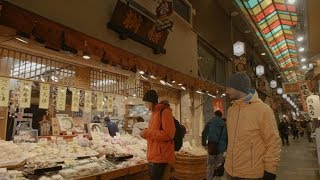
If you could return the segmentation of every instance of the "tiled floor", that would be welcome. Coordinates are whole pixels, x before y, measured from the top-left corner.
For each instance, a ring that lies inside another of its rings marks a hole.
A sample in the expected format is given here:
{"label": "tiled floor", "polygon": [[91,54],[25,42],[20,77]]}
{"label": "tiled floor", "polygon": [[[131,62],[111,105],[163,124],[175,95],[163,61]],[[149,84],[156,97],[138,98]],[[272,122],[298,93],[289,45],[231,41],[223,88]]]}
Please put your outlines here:
{"label": "tiled floor", "polygon": [[282,149],[280,165],[277,175],[277,180],[320,180],[318,163],[316,149],[316,143],[309,143],[305,137],[298,140],[293,140],[291,135],[290,140],[290,146],[283,146]]}

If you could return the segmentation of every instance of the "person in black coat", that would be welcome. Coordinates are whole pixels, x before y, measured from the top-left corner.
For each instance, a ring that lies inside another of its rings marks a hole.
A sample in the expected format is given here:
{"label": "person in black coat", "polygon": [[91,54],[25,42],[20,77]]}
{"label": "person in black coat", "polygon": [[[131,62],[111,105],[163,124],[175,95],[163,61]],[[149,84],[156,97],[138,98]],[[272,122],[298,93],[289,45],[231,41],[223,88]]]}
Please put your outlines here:
{"label": "person in black coat", "polygon": [[280,133],[280,136],[282,140],[283,145],[285,145],[285,139],[286,141],[287,146],[289,146],[289,140],[288,136],[289,132],[289,128],[287,122],[284,120],[283,119],[280,123],[278,128]]}

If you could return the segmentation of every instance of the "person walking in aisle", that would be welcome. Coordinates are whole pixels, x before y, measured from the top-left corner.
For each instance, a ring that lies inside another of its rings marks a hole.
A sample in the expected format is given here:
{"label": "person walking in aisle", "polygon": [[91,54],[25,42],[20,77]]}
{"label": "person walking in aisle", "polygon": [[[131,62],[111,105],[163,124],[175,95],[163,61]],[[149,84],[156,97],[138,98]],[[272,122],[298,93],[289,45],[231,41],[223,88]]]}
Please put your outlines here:
{"label": "person walking in aisle", "polygon": [[287,123],[286,124],[285,120],[282,120],[279,124],[279,129],[278,127],[280,134],[280,136],[282,140],[282,144],[285,145],[285,139],[286,141],[287,146],[289,146],[289,137],[288,139],[289,129]]}
{"label": "person walking in aisle", "polygon": [[312,142],[312,138],[311,135],[313,132],[313,128],[312,121],[310,120],[307,121],[306,129],[308,137],[309,142]]}
{"label": "person walking in aisle", "polygon": [[175,125],[174,120],[170,106],[167,102],[162,102],[158,103],[158,96],[157,92],[153,90],[148,90],[144,95],[143,100],[145,103],[147,108],[152,112],[148,128],[141,131],[141,137],[147,139],[147,159],[149,163],[150,170],[151,180],[162,180],[167,164],[175,162],[174,145],[174,138],[176,129]]}
{"label": "person walking in aisle", "polygon": [[280,159],[281,143],[273,110],[258,97],[258,93],[254,90],[250,90],[251,82],[246,73],[235,73],[228,81],[226,92],[231,100],[234,100],[232,106],[228,109],[227,116],[227,121],[228,143],[225,164],[225,168],[228,180],[251,179],[276,180],[276,172]]}
{"label": "person walking in aisle", "polygon": [[291,124],[291,128],[293,136],[293,139],[297,139],[298,141],[299,137],[299,134],[297,121],[295,119]]}
{"label": "person walking in aisle", "polygon": [[224,158],[223,159],[223,154],[226,150],[227,142],[227,132],[225,123],[223,119],[222,118],[222,111],[218,110],[214,112],[215,116],[207,123],[202,133],[202,144],[203,146],[207,146],[208,150],[207,171],[207,179],[205,180],[212,180],[214,175],[214,180],[219,180],[221,179],[220,175],[214,174],[215,170],[218,172],[217,170],[219,166],[223,166]]}

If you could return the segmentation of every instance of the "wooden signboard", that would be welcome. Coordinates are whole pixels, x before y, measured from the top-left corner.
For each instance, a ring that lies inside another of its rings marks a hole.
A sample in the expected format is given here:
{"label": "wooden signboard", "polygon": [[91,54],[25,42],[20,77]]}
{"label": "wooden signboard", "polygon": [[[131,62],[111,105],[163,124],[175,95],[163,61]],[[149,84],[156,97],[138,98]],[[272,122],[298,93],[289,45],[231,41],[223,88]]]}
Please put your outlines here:
{"label": "wooden signboard", "polygon": [[123,39],[130,38],[149,47],[153,49],[155,54],[161,54],[159,53],[165,54],[166,50],[164,49],[164,45],[167,39],[169,33],[167,30],[157,31],[157,24],[131,7],[131,6],[119,0],[115,8],[112,18],[108,24],[108,28],[112,29],[120,34],[120,38]]}
{"label": "wooden signboard", "polygon": [[6,140],[6,132],[7,124],[8,108],[6,107],[0,107],[0,139],[2,140]]}

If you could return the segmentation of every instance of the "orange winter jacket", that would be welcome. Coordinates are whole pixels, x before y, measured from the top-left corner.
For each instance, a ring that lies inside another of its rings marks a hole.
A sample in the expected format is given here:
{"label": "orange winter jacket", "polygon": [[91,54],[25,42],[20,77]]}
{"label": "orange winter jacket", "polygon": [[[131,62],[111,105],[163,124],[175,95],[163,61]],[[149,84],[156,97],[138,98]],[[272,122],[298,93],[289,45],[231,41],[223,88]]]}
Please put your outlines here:
{"label": "orange winter jacket", "polygon": [[[152,112],[148,128],[144,131],[144,136],[147,140],[147,158],[148,162],[155,163],[174,163],[175,159],[174,150],[174,143],[173,139],[175,134],[175,127],[174,120],[170,106],[166,103],[160,103],[156,104]],[[160,115],[161,109],[162,111],[162,115]],[[162,117],[160,120],[160,116]]]}
{"label": "orange winter jacket", "polygon": [[227,173],[233,177],[244,178],[262,178],[264,174],[264,171],[275,174],[279,163],[281,147],[279,134],[273,110],[268,105],[264,103],[258,98],[258,94],[254,92],[243,99],[235,101],[232,106],[228,109],[227,118],[228,142],[227,152],[225,164],[225,169]]}

